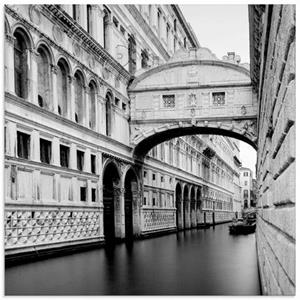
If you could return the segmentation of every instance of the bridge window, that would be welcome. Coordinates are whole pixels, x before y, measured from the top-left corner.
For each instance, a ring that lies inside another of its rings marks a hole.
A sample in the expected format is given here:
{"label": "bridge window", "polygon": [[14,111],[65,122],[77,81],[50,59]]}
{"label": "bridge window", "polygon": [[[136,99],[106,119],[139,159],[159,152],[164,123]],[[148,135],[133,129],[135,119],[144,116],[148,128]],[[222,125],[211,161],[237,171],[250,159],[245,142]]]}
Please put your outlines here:
{"label": "bridge window", "polygon": [[217,93],[212,93],[213,99],[213,104],[216,105],[224,105],[225,103],[225,92],[215,92]]}
{"label": "bridge window", "polygon": [[174,94],[172,95],[164,95],[162,96],[163,102],[163,107],[166,108],[174,108],[175,106],[175,96]]}

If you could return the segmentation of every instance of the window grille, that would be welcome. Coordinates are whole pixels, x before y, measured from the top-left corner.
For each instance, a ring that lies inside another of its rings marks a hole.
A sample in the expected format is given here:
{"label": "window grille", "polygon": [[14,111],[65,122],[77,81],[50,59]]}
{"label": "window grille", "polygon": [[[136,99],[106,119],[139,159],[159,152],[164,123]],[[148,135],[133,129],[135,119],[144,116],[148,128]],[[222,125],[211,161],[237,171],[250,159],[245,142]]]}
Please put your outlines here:
{"label": "window grille", "polygon": [[216,105],[225,105],[225,92],[218,92],[216,93],[212,93],[213,99],[213,104]]}
{"label": "window grille", "polygon": [[175,95],[164,95],[162,96],[163,100],[163,107],[166,108],[174,108],[175,106]]}

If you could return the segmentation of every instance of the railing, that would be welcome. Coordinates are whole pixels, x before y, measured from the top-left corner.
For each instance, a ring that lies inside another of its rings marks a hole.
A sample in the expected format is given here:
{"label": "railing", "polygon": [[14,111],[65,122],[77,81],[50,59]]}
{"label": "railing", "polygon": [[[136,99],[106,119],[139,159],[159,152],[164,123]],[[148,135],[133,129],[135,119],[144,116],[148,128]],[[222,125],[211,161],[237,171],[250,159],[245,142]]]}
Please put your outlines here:
{"label": "railing", "polygon": [[100,225],[101,225],[99,208],[88,208],[75,206],[59,207],[52,205],[40,205],[36,204],[32,205],[22,205],[6,204],[4,220],[5,232],[5,248],[6,250],[24,247],[37,246],[41,245],[82,240],[94,238],[101,239]]}
{"label": "railing", "polygon": [[176,208],[142,208],[142,222],[143,226],[142,231],[151,231],[165,229],[172,228],[176,227]]}

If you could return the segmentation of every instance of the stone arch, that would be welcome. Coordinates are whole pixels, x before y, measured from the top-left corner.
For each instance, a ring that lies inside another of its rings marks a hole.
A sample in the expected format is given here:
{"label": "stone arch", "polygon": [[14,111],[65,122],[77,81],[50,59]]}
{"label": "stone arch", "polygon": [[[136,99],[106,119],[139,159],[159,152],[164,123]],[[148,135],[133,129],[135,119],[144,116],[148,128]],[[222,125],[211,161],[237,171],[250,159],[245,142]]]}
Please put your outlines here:
{"label": "stone arch", "polygon": [[75,103],[75,122],[80,123],[78,124],[84,125],[86,116],[85,113],[85,103],[86,105],[85,96],[85,88],[86,90],[85,82],[86,84],[85,78],[82,71],[78,68],[77,68],[74,74],[74,83]]}
{"label": "stone arch", "polygon": [[102,173],[103,187],[103,207],[104,205],[103,213],[104,235],[107,242],[113,240],[117,237],[121,237],[121,195],[120,182],[121,180],[120,171],[116,163],[112,159],[107,159],[104,164]]}
{"label": "stone arch", "polygon": [[19,24],[15,24],[13,31],[13,35],[15,39],[14,42],[14,71],[15,91],[16,95],[24,99],[28,99],[29,89],[28,81],[29,77],[29,68],[28,64],[30,53],[33,43],[32,38],[30,34],[25,27]]}
{"label": "stone arch", "polygon": [[37,77],[38,87],[38,102],[39,106],[45,108],[49,110],[53,109],[52,101],[53,91],[52,82],[51,69],[53,61],[53,55],[49,49],[48,45],[44,41],[40,41],[37,45],[36,49],[38,54],[37,59],[38,79]]}
{"label": "stone arch", "polygon": [[257,138],[252,132],[252,130],[256,130],[256,121],[251,122],[249,121],[239,120],[241,121],[230,121],[230,123],[218,124],[218,122],[202,122],[198,124],[181,124],[163,125],[157,128],[153,128],[146,130],[140,130],[137,135],[134,136],[132,142],[135,147],[133,153],[134,157],[142,160],[148,151],[152,148],[161,143],[174,138],[187,135],[207,134],[227,136],[238,139],[245,142],[250,145],[257,151]]}
{"label": "stone arch", "polygon": [[139,226],[140,222],[140,202],[141,200],[140,181],[133,167],[129,165],[125,169],[123,173],[123,180],[122,180],[124,187],[124,200],[125,232],[125,238],[130,240],[134,236],[139,234],[140,232]]}
{"label": "stone arch", "polygon": [[70,105],[70,69],[71,71],[70,65],[68,61],[65,57],[61,56],[60,56],[56,64],[57,68],[57,87],[58,109],[58,113],[63,116],[65,117],[69,117]]}
{"label": "stone arch", "polygon": [[34,41],[32,36],[29,30],[21,23],[16,23],[11,27],[11,31],[13,35],[14,35],[19,32],[23,34],[26,44],[26,48],[27,50],[31,50],[34,49]]}

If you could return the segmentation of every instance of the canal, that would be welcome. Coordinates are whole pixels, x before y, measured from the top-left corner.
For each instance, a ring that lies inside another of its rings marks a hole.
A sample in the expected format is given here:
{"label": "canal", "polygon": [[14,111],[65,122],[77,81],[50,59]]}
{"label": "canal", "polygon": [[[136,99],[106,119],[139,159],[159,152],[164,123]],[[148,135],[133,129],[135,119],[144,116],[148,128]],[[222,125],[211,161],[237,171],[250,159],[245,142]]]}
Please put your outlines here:
{"label": "canal", "polygon": [[196,229],[143,240],[138,240],[128,244],[124,243],[109,247],[105,247],[87,251],[6,268],[5,273],[5,295],[146,295],[260,295],[260,290],[255,243],[255,234],[232,236],[228,234],[228,225],[224,224],[204,230]]}

